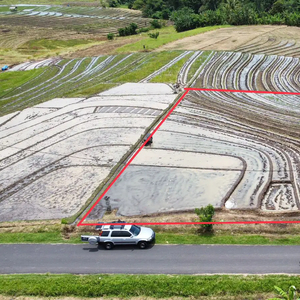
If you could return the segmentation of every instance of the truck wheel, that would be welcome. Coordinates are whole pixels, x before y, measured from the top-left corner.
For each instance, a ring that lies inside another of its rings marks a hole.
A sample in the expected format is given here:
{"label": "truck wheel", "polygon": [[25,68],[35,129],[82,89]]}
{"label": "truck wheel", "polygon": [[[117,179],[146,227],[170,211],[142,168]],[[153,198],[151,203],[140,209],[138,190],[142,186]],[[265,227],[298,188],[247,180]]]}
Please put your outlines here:
{"label": "truck wheel", "polygon": [[142,241],[138,243],[138,245],[140,249],[144,249],[147,248],[147,242],[143,241]]}
{"label": "truck wheel", "polygon": [[113,247],[114,246],[113,243],[109,242],[108,242],[104,244],[105,249],[107,250],[111,250]]}

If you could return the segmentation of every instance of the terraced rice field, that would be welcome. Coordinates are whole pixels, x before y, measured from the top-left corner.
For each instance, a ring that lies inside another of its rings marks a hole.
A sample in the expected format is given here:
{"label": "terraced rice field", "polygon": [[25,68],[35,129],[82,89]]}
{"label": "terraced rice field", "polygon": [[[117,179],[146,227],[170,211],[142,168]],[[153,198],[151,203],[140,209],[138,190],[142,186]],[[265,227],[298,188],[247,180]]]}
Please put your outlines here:
{"label": "terraced rice field", "polygon": [[[43,66],[48,63],[53,65],[43,68],[44,72],[23,85],[1,96],[3,116],[0,120],[0,221],[24,219],[61,218],[75,214],[109,174],[112,169],[148,129],[176,97],[171,85],[151,84],[172,69],[176,71],[178,87],[212,88],[257,91],[299,92],[299,58],[237,52],[195,51],[179,51],[103,56],[88,58],[24,64],[18,67],[24,70]],[[219,207],[240,209],[289,210],[300,210],[300,141],[299,136],[300,122],[300,96],[292,95],[190,91],[181,103],[155,134],[152,146],[144,148],[107,193],[112,209],[116,209],[119,215],[127,216],[187,210],[209,204]],[[103,84],[109,84],[118,86],[96,96],[56,99],[44,102],[48,99],[57,98],[66,93]],[[87,219],[99,219],[107,210],[107,202],[100,201]],[[128,80],[138,84],[120,85]],[[32,107],[21,111],[25,106]]]}
{"label": "terraced rice field", "polygon": [[283,55],[289,57],[300,57],[300,28],[298,27],[279,26],[267,25],[257,25],[255,26],[239,26],[219,29],[212,32],[208,32],[179,40],[168,44],[160,48],[160,50],[207,50],[228,51],[232,51],[255,54],[274,55]]}
{"label": "terraced rice field", "polygon": [[130,10],[94,7],[83,7],[51,6],[37,6],[32,8],[23,10],[17,13],[5,12],[0,13],[0,25],[13,26],[34,26],[40,28],[45,28],[64,29],[75,30],[79,32],[84,32],[86,31],[104,35],[108,33],[116,33],[118,28],[124,27],[132,23],[136,23],[140,27],[145,27],[149,26],[151,19],[143,18],[142,19],[141,12],[138,12]]}
{"label": "terraced rice field", "polygon": [[[28,81],[17,89],[13,89],[0,93],[0,116],[42,102],[58,97],[66,96],[74,92],[98,86],[102,89],[106,89],[112,86],[129,81],[134,82],[148,82],[181,60],[187,60],[192,53],[188,52],[173,51],[171,52],[153,54],[147,53],[140,53],[125,55],[119,55],[101,56],[89,58],[73,59],[65,60],[59,59],[48,61],[34,62],[20,65],[14,68],[16,70],[29,70],[33,68],[42,67],[46,62],[52,65],[44,69],[42,73]],[[156,64],[152,63],[156,61]]]}
{"label": "terraced rice field", "polygon": [[[203,205],[212,204],[217,207],[244,209],[285,210],[299,210],[300,172],[300,141],[299,137],[300,123],[300,95],[285,95],[242,93],[190,91],[184,99],[167,120],[154,135],[154,141],[151,147],[145,147],[106,194],[110,199],[110,204],[121,216],[127,216],[174,211],[190,210]],[[196,72],[187,73],[186,80],[190,80],[192,87],[207,88],[281,91],[292,92],[299,92],[299,59],[280,56],[255,55],[231,52],[212,52]],[[104,213],[107,207],[105,201],[101,201],[86,219],[96,219]],[[188,60],[197,65],[197,59]],[[190,64],[189,71],[194,67]]]}
{"label": "terraced rice field", "polygon": [[[43,219],[53,219],[66,217],[75,214],[93,193],[98,186],[109,174],[112,169],[137,141],[149,126],[176,97],[169,86],[162,84],[149,84],[135,86],[125,85],[88,99],[81,98],[55,99],[27,109],[19,113],[14,113],[0,118],[0,191],[0,221]],[[122,96],[118,96],[118,89],[122,91]]]}

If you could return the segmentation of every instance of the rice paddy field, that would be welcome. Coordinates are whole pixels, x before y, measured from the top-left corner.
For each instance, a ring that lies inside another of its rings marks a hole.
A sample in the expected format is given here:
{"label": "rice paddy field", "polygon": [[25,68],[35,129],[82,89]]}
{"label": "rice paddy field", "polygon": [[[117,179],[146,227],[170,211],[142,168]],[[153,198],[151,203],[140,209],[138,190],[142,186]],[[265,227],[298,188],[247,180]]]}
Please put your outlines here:
{"label": "rice paddy field", "polygon": [[[262,26],[254,33],[248,28],[208,28],[194,36],[189,31],[177,42],[172,42],[180,36],[169,37],[168,44],[159,40],[150,45],[155,51],[136,51],[146,39],[142,35],[134,37],[135,41],[123,39],[112,41],[111,53],[101,53],[107,43],[105,35],[133,22],[146,28],[151,20],[143,18],[139,11],[75,5],[24,5],[12,14],[5,5],[0,7],[0,50],[4,59],[14,61],[9,70],[0,74],[0,222],[9,221],[55,219],[82,217],[142,144],[143,137],[154,129],[175,104],[187,87],[192,88],[154,135],[152,144],[144,147],[105,195],[109,201],[100,201],[86,218],[87,222],[103,218],[109,209],[118,217],[151,216],[168,213],[192,212],[195,208],[212,204],[218,209],[297,213],[300,208],[300,140],[299,51],[296,28]],[[226,49],[234,33],[237,29],[244,38],[230,49]],[[196,90],[199,89],[226,89],[232,92]],[[94,49],[91,56],[84,55],[86,49]],[[174,34],[166,27],[162,32]],[[251,91],[276,92],[266,94]],[[284,34],[288,29],[291,35]]]}
{"label": "rice paddy field", "polygon": [[[107,193],[113,209],[117,209],[118,214],[127,216],[185,210],[191,210],[196,207],[212,204],[216,207],[232,209],[261,209],[267,211],[284,211],[299,210],[299,107],[300,95],[254,94],[255,93],[190,91],[167,120],[154,135],[154,141],[151,147],[145,147]],[[299,69],[294,67],[298,64],[298,58],[292,58],[225,52],[211,52],[195,73],[187,74],[185,78],[189,79],[192,87],[228,89],[232,90],[291,91],[299,90],[297,82]],[[105,210],[106,203],[101,201],[88,218],[96,219],[96,215]],[[194,52],[198,59],[206,53]],[[289,74],[289,76],[282,76],[283,70]]]}
{"label": "rice paddy field", "polygon": [[34,26],[39,28],[70,29],[86,32],[92,31],[92,32],[104,35],[108,33],[116,33],[118,28],[125,27],[131,23],[135,23],[140,27],[148,27],[150,19],[142,18],[141,12],[132,10],[119,9],[96,7],[87,7],[64,5],[59,6],[45,5],[33,6],[24,5],[19,7],[17,12],[13,12],[9,11],[9,6],[2,7],[0,13],[0,25],[21,26]]}

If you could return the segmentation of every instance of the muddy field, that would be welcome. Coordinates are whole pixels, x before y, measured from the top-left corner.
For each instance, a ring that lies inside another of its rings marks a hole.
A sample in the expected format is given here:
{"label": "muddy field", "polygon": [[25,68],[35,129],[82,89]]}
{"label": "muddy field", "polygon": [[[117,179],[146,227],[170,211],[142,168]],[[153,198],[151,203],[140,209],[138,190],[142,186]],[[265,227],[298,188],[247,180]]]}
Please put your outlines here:
{"label": "muddy field", "polygon": [[300,57],[300,29],[296,27],[265,25],[257,25],[255,26],[243,26],[224,28],[182,39],[168,44],[158,49],[158,51],[169,50],[204,50],[227,51],[234,51],[251,53],[256,54],[282,55],[294,57]]}
{"label": "muddy field", "polygon": [[[72,215],[79,210],[113,168],[147,130],[150,126],[176,98],[175,90],[180,91],[186,86],[224,89],[299,92],[299,58],[270,55],[257,55],[239,52],[195,51],[177,52],[174,58],[153,72],[139,79],[139,84],[127,83],[90,98],[55,99],[0,118],[0,190],[0,220],[61,218]],[[219,208],[276,211],[298,211],[300,207],[299,198],[300,180],[299,129],[300,97],[295,95],[190,91],[180,104],[154,135],[153,144],[143,149],[106,195],[110,201],[100,201],[87,220],[100,219],[109,207],[119,216],[130,216],[189,210],[209,204]],[[33,93],[31,87],[14,96],[16,102],[25,95],[30,102],[35,98],[44,96],[47,91],[59,89],[63,77],[65,84],[73,84],[83,77],[86,83],[92,80],[109,78],[123,68],[123,72],[136,67],[137,63],[145,64],[149,56],[142,54],[135,56],[130,54],[121,58],[114,56],[65,61],[60,71],[66,70],[67,74],[46,85],[41,84]],[[164,84],[148,84],[157,76],[172,68],[185,57],[186,58],[177,76],[177,88]],[[68,64],[72,65],[71,72],[67,72]]]}
{"label": "muddy field", "polygon": [[[196,207],[210,204],[231,209],[262,209],[266,211],[298,211],[300,207],[299,199],[300,181],[300,154],[299,129],[300,95],[286,95],[243,93],[205,92],[191,91],[154,135],[152,145],[144,148],[121,176],[106,194],[110,201],[100,201],[88,219],[92,220],[104,214],[108,207],[115,209],[118,216],[144,215],[169,211],[192,210]],[[192,81],[192,86],[197,87],[285,91],[299,91],[299,84],[297,80],[299,72],[298,59],[275,56],[254,55],[230,52],[211,52],[206,64],[199,67],[199,73],[195,79],[189,72],[185,79]],[[238,161],[239,165],[233,164],[234,160]]]}
{"label": "muddy field", "polygon": [[[138,140],[155,119],[176,97],[171,88],[163,84],[151,84],[151,88],[144,84],[136,84],[134,88],[127,85],[119,87],[93,98],[55,99],[17,113],[0,118],[0,221],[43,219],[52,219],[70,216],[78,211],[113,168]],[[124,98],[117,97],[121,89]],[[155,92],[160,95],[155,97]]]}

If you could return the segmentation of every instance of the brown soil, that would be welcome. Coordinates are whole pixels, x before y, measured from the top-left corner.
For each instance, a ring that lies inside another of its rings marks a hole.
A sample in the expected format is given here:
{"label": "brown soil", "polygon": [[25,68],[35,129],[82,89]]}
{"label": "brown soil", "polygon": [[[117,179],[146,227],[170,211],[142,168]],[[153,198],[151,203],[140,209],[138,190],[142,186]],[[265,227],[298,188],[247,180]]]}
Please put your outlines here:
{"label": "brown soil", "polygon": [[134,43],[142,39],[142,37],[136,36],[129,39],[117,38],[115,40],[111,41],[107,41],[107,37],[104,37],[105,42],[104,43],[99,45],[93,46],[87,49],[77,51],[72,53],[65,58],[70,58],[87,57],[100,55],[107,54],[111,54],[118,48],[122,46],[127,44]]}
{"label": "brown soil", "polygon": [[[108,41],[106,36],[90,33],[77,33],[76,31],[68,30],[54,30],[47,28],[38,28],[4,25],[0,25],[0,52],[1,54],[1,49],[8,49],[4,56],[0,56],[0,64],[13,65],[25,61],[32,60],[36,60],[44,58],[48,58],[50,52],[45,49],[44,54],[40,50],[39,52],[35,50],[24,52],[21,46],[30,41],[40,39],[70,40],[75,39],[90,40],[93,42],[99,42],[99,45],[90,46],[86,45],[86,49],[75,50],[63,55],[64,58],[71,58],[88,57],[109,54],[113,53],[118,48],[124,45],[135,42],[141,39],[143,37],[136,36],[129,39],[127,38],[117,38],[112,41]],[[38,59],[35,55],[39,55]],[[52,55],[53,57],[53,50]]]}
{"label": "brown soil", "polygon": [[292,39],[300,42],[300,30],[299,28],[283,26],[258,25],[256,26],[240,26],[220,29],[189,37],[169,43],[159,48],[158,51],[169,50],[229,50],[235,50],[239,47],[250,44],[263,37],[282,39]]}

